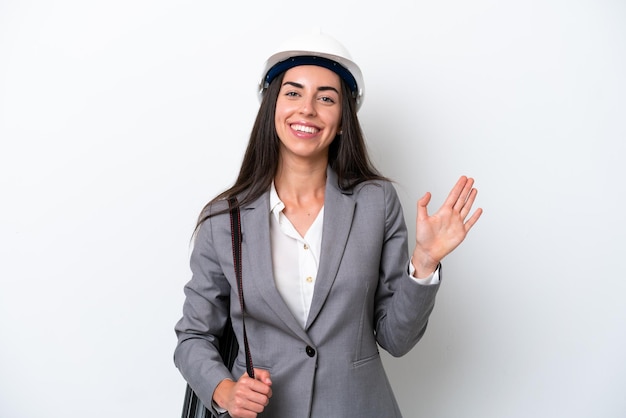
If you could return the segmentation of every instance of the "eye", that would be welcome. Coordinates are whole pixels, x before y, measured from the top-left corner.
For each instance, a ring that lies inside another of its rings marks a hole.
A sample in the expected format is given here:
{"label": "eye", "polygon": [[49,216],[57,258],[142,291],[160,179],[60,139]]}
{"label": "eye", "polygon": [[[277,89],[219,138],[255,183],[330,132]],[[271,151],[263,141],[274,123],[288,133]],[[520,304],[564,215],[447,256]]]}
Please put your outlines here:
{"label": "eye", "polygon": [[286,93],[285,91],[285,96],[290,97],[296,97],[300,95],[295,91],[287,91]]}
{"label": "eye", "polygon": [[336,103],[336,100],[332,97],[327,96],[323,96],[318,99],[325,103],[332,104]]}

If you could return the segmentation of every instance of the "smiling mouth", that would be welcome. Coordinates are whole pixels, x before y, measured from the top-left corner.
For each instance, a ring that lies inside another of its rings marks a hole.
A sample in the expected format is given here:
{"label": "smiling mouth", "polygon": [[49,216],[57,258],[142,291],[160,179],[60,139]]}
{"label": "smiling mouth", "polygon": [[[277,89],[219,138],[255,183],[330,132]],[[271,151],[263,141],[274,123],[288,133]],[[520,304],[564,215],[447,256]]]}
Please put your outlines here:
{"label": "smiling mouth", "polygon": [[307,126],[297,124],[293,124],[292,123],[291,128],[296,131],[310,134],[314,134],[320,131],[316,128],[315,127]]}

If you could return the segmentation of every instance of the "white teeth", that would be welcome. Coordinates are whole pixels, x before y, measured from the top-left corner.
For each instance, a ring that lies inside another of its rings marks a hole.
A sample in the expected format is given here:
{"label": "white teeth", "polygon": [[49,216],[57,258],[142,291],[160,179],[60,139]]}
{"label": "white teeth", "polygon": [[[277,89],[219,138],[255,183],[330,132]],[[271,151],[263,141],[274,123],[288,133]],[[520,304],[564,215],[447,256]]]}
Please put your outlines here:
{"label": "white teeth", "polygon": [[295,125],[291,125],[291,128],[297,131],[313,134],[318,132],[318,129],[308,126],[293,124]]}

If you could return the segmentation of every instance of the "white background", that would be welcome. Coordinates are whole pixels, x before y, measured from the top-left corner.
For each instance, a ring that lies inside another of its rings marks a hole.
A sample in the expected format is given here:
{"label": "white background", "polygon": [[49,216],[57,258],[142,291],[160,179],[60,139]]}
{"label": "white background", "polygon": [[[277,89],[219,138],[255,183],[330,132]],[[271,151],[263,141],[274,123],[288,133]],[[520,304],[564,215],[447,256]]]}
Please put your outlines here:
{"label": "white background", "polygon": [[276,45],[291,34],[316,25],[341,40],[364,70],[367,94],[360,115],[374,161],[384,173],[396,180],[410,230],[414,229],[415,201],[426,191],[432,191],[434,211],[460,174],[475,176],[485,214],[464,244],[444,262],[444,280],[426,337],[407,357],[384,360],[405,416],[438,418],[581,417],[622,417],[626,415],[626,282],[623,271],[626,230],[624,210],[626,139],[626,5],[622,0],[416,1],[231,2],[134,0],[86,1],[0,0],[0,416],[9,418],[52,417],[180,417],[185,383],[173,365],[174,325],[181,314],[183,284],[189,279],[188,250],[195,219],[204,203],[233,182],[258,105],[254,91],[262,64]]}

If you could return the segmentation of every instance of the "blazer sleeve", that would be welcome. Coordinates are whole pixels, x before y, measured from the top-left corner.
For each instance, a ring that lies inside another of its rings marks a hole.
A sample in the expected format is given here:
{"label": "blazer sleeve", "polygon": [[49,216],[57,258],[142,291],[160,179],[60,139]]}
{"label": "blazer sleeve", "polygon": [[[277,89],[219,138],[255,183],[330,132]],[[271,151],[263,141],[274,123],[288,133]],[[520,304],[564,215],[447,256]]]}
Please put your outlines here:
{"label": "blazer sleeve", "polygon": [[436,294],[439,288],[439,284],[429,285],[422,285],[411,279],[408,269],[409,261],[407,230],[400,201],[392,184],[385,182],[383,186],[385,201],[385,233],[381,257],[379,282],[376,295],[375,322],[377,343],[392,355],[397,357],[405,354],[413,348],[423,335],[427,326],[429,316],[434,306]]}
{"label": "blazer sleeve", "polygon": [[174,364],[206,407],[211,408],[213,392],[218,384],[225,379],[233,379],[232,375],[223,363],[217,347],[229,315],[229,301],[231,288],[219,260],[213,235],[214,224],[220,215],[205,220],[197,232],[190,260],[192,278],[184,287],[185,298],[182,317],[174,327],[178,340],[174,355]]}

